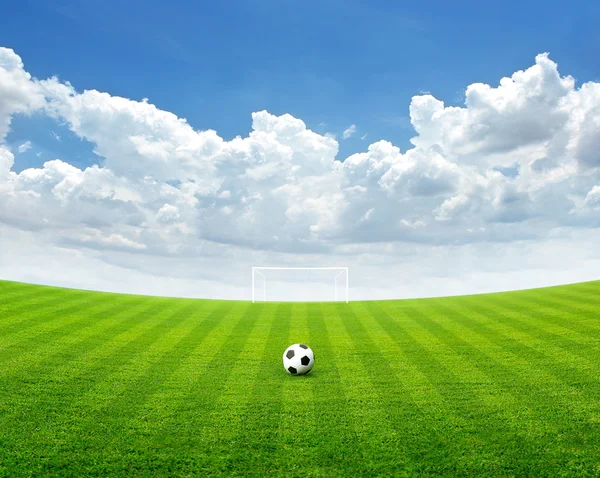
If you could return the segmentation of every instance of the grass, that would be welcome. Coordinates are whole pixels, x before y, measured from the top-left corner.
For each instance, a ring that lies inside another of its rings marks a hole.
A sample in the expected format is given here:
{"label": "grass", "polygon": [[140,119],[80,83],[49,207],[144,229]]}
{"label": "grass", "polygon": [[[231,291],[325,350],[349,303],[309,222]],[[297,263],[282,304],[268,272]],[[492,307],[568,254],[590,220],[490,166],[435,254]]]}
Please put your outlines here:
{"label": "grass", "polygon": [[[369,476],[600,476],[600,281],[527,291],[448,298],[375,302],[250,304],[245,302],[159,298],[80,291],[0,281],[0,476],[335,476],[346,477]],[[304,378],[286,375],[280,359],[285,347],[296,342],[308,343],[316,353],[316,368]]]}

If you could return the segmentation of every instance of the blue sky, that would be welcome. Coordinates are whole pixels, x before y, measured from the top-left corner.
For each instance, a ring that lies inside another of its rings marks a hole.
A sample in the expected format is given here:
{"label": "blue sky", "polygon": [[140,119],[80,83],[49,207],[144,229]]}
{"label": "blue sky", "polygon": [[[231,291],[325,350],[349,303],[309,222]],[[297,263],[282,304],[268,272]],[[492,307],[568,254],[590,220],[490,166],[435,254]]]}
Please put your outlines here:
{"label": "blue sky", "polygon": [[[133,99],[148,98],[151,103],[187,119],[195,129],[213,129],[226,140],[250,132],[251,112],[265,109],[274,114],[290,113],[318,133],[334,132],[340,143],[339,159],[366,148],[369,143],[384,138],[406,150],[414,131],[407,118],[411,96],[428,91],[448,105],[462,104],[464,88],[475,81],[497,85],[499,78],[530,66],[536,54],[548,51],[553,61],[579,82],[600,79],[600,34],[597,28],[600,10],[596,2],[527,2],[437,1],[405,2],[349,0],[242,0],[215,2],[113,1],[84,1],[60,0],[12,2],[5,6],[0,21],[2,45],[13,49],[22,57],[28,71],[39,79],[55,75],[71,83],[77,90],[94,89]],[[78,167],[97,161],[90,146],[50,119],[15,117],[8,143],[32,140],[33,148],[17,157],[15,170],[38,165],[52,157],[68,155]],[[357,125],[357,133],[344,142],[341,134],[351,123]]]}
{"label": "blue sky", "polygon": [[[213,2],[59,0],[11,2],[1,8],[0,26],[0,278],[112,291],[228,298],[249,298],[248,273],[256,265],[349,266],[354,298],[398,298],[505,290],[597,279],[600,268],[600,32],[600,2],[395,2],[351,0],[244,0]],[[356,130],[350,137],[343,132],[353,124]]]}

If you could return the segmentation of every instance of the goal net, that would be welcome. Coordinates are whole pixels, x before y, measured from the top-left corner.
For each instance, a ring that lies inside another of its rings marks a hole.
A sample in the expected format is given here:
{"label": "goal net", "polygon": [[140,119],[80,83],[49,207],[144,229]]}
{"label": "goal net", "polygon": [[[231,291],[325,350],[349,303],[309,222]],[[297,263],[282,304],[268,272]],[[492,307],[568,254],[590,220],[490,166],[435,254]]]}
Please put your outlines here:
{"label": "goal net", "polygon": [[337,301],[348,302],[349,282],[348,267],[318,267],[314,268],[304,267],[252,267],[252,302],[272,301],[281,302],[316,302]]}

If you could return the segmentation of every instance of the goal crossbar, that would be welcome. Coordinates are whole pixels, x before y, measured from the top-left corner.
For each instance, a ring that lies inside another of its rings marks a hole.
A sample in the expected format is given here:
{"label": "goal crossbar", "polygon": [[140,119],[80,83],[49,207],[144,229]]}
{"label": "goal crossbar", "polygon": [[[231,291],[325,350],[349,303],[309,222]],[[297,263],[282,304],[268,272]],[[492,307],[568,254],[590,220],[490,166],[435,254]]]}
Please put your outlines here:
{"label": "goal crossbar", "polygon": [[[329,275],[329,281],[327,279],[320,281],[325,283],[331,281],[333,289],[333,296],[323,301],[340,301],[349,302],[349,271],[348,267],[292,267],[254,266],[252,269],[252,302],[261,301],[267,301],[267,283],[273,287],[271,283],[276,281],[267,280],[268,271],[278,271],[282,272],[284,277],[286,271],[307,271],[326,272],[338,271],[337,274]],[[295,282],[288,280],[279,278],[279,282]],[[302,284],[303,280],[296,280],[296,283]],[[338,281],[339,276],[343,276],[343,280]],[[309,284],[313,278],[309,276]],[[342,281],[341,285],[337,284]],[[257,290],[260,289],[262,284],[262,290]],[[321,286],[320,290],[324,289]]]}

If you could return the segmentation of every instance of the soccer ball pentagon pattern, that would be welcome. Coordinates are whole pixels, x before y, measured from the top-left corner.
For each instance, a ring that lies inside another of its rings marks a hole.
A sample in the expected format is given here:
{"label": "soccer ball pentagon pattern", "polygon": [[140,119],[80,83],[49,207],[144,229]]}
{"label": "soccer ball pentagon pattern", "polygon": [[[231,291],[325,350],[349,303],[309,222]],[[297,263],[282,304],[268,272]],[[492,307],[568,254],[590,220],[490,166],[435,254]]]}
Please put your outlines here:
{"label": "soccer ball pentagon pattern", "polygon": [[293,375],[305,375],[311,371],[315,362],[314,352],[305,344],[293,344],[286,349],[283,355],[283,364],[286,371]]}

